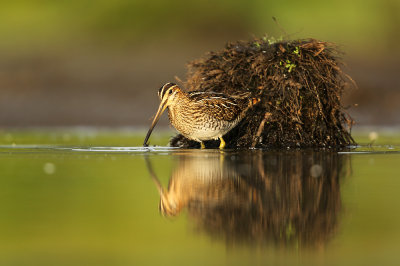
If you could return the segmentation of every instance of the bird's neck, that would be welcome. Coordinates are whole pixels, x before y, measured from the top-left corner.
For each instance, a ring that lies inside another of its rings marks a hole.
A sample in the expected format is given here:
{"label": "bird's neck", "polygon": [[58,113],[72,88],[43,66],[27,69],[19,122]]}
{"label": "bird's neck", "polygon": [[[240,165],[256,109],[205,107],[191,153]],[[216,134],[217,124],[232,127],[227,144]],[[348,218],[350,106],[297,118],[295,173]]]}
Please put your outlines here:
{"label": "bird's neck", "polygon": [[187,93],[181,92],[180,92],[178,96],[180,96],[175,98],[175,100],[168,107],[168,115],[171,122],[175,128],[179,127],[179,124],[174,124],[183,117],[185,117],[187,113],[187,109],[191,107],[191,102],[189,98]]}
{"label": "bird's neck", "polygon": [[184,92],[179,92],[179,94],[177,94],[173,102],[169,105],[169,109],[172,110],[178,110],[183,107],[189,104],[190,100],[188,94]]}

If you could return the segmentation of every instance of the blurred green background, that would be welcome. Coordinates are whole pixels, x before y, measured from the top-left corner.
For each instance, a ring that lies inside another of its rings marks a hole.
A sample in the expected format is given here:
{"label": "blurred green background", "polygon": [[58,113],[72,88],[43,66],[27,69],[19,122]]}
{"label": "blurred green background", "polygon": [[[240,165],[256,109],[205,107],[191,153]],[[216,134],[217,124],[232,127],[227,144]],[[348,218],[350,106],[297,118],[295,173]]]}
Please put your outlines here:
{"label": "blurred green background", "polygon": [[163,1],[132,1],[126,0],[104,1],[81,1],[17,0],[12,1],[1,1],[0,16],[0,92],[0,126],[7,127],[48,126],[148,126],[150,117],[154,114],[158,101],[156,91],[164,82],[175,81],[175,76],[185,80],[185,64],[211,50],[220,50],[228,41],[245,40],[266,34],[277,37],[286,35],[272,19],[273,15],[290,38],[313,38],[337,43],[345,54],[343,58],[347,65],[346,71],[357,81],[359,88],[346,93],[344,100],[345,105],[359,104],[348,111],[360,125],[394,125],[400,123],[400,83],[398,77],[400,52],[399,48],[400,0],[311,1],[263,1],[259,0],[247,1],[232,0],[212,1],[185,1],[181,0]]}

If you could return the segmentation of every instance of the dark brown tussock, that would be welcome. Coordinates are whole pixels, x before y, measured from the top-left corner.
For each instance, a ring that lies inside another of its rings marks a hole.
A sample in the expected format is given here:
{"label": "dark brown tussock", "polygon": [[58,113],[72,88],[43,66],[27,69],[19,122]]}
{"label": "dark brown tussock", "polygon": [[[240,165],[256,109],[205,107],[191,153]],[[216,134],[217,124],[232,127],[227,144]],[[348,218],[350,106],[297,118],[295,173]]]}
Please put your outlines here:
{"label": "dark brown tussock", "polygon": [[[223,50],[209,53],[203,58],[194,61],[188,64],[188,76],[185,84],[189,91],[212,91],[224,93],[228,95],[235,95],[245,92],[250,92],[251,96],[261,101],[248,111],[246,117],[232,130],[224,136],[228,148],[302,148],[306,147],[319,148],[342,148],[356,143],[349,132],[353,121],[345,111],[340,101],[342,95],[346,87],[353,84],[351,78],[342,72],[338,58],[339,52],[333,44],[312,39],[287,41],[282,41],[270,44],[267,39],[257,39],[247,42],[243,41],[227,44]],[[175,147],[194,148],[200,147],[199,143],[187,139],[179,134],[170,140],[170,145]],[[217,148],[220,141],[205,141],[206,148]]]}

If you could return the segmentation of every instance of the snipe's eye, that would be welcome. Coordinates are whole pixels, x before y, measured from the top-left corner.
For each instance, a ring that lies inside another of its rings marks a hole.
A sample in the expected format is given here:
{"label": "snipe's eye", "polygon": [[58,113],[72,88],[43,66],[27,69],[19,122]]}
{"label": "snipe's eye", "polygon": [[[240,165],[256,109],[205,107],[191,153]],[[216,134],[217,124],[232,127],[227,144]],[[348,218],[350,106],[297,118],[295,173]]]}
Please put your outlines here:
{"label": "snipe's eye", "polygon": [[172,90],[169,90],[169,95],[173,94],[172,93]]}

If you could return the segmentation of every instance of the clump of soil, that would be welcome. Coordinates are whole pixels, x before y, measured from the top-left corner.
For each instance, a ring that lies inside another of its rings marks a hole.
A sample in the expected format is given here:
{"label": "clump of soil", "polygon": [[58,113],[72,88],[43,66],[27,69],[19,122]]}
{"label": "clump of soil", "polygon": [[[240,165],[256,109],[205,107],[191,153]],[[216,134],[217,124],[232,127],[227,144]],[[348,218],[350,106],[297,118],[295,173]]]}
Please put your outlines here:
{"label": "clump of soil", "polygon": [[[189,63],[187,80],[185,84],[189,91],[210,91],[219,92],[229,95],[235,95],[248,92],[254,97],[259,98],[260,102],[248,111],[244,119],[232,130],[224,136],[228,148],[248,148],[252,147],[265,148],[302,148],[306,147],[319,148],[342,148],[355,143],[351,136],[350,131],[353,120],[345,111],[340,101],[342,95],[345,89],[349,84],[353,84],[351,78],[343,73],[340,67],[339,52],[333,44],[312,39],[272,42],[266,39],[255,39],[247,42],[243,41],[227,44],[222,51],[208,53],[205,57]],[[197,142],[190,140],[179,134],[170,140],[170,146],[189,148],[196,148],[200,146]],[[205,141],[206,148],[218,147],[220,141]]]}

